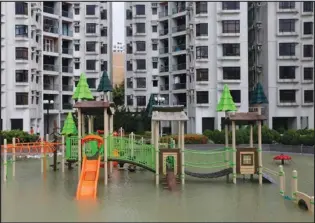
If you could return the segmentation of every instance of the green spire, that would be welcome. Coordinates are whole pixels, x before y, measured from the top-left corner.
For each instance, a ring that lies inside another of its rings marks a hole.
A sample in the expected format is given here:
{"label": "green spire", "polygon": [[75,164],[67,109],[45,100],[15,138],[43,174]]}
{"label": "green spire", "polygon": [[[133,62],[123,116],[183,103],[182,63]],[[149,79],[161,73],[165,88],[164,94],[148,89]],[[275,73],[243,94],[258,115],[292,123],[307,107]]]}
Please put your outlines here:
{"label": "green spire", "polygon": [[146,112],[150,118],[152,115],[152,109],[154,105],[157,105],[157,103],[154,98],[156,97],[156,94],[151,94],[146,108]]}
{"label": "green spire", "polygon": [[87,80],[87,79],[84,73],[81,73],[80,79],[77,85],[76,89],[72,98],[78,100],[78,99],[87,100],[92,100],[94,99],[88,85]]}
{"label": "green spire", "polygon": [[225,83],[224,88],[221,97],[216,109],[218,112],[227,111],[237,111],[237,109],[234,102],[232,97],[230,93],[230,91],[227,85]]}
{"label": "green spire", "polygon": [[97,92],[112,92],[113,90],[113,88],[110,80],[109,79],[108,75],[106,71],[104,71],[101,78],[100,82],[97,89]]}
{"label": "green spire", "polygon": [[268,102],[268,101],[265,95],[262,85],[259,83],[258,82],[253,92],[250,100],[250,104],[267,104]]}
{"label": "green spire", "polygon": [[75,123],[73,119],[72,114],[73,113],[69,112],[65,121],[64,124],[62,131],[62,135],[76,135],[78,133]]}

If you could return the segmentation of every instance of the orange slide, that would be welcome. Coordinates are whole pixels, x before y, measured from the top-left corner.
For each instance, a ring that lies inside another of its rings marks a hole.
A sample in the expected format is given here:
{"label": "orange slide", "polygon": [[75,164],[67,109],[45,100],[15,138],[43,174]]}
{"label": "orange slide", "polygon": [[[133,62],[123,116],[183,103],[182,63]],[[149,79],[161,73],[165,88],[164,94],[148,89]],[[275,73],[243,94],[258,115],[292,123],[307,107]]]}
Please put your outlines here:
{"label": "orange slide", "polygon": [[98,180],[99,176],[100,164],[100,158],[99,156],[97,160],[89,160],[88,161],[86,157],[84,157],[83,162],[81,174],[79,182],[77,189],[76,198],[77,200],[84,199],[96,199]]}

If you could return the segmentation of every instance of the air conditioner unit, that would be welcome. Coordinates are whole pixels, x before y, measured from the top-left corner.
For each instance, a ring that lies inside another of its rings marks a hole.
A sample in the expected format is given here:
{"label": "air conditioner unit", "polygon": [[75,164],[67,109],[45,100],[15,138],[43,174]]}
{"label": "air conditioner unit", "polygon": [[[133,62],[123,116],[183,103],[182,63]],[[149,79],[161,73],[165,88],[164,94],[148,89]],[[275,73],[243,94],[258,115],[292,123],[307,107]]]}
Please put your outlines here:
{"label": "air conditioner unit", "polygon": [[132,28],[132,24],[131,23],[129,27]]}
{"label": "air conditioner unit", "polygon": [[80,58],[74,58],[74,63],[79,63],[80,62]]}
{"label": "air conditioner unit", "polygon": [[74,44],[80,44],[80,40],[76,39],[72,42],[74,42]]}
{"label": "air conditioner unit", "polygon": [[260,7],[262,4],[259,2],[257,2],[256,5],[258,7]]}
{"label": "air conditioner unit", "polygon": [[74,24],[74,26],[80,26],[80,22],[79,21],[75,21]]}
{"label": "air conditioner unit", "polygon": [[158,62],[158,58],[156,57],[152,57],[152,62]]}
{"label": "air conditioner unit", "polygon": [[263,28],[262,27],[262,22],[258,21],[260,22],[256,22],[256,25],[257,29]]}
{"label": "air conditioner unit", "polygon": [[31,47],[31,53],[35,53],[36,49],[35,47]]}
{"label": "air conditioner unit", "polygon": [[262,45],[263,44],[259,43],[257,45],[257,50],[261,51],[262,47]]}
{"label": "air conditioner unit", "polygon": [[80,3],[74,3],[74,8],[80,8]]}
{"label": "air conditioner unit", "polygon": [[255,49],[255,45],[252,45],[251,48],[253,51]]}
{"label": "air conditioner unit", "polygon": [[189,46],[190,50],[193,50],[195,48],[193,47],[195,46],[191,45]]}
{"label": "air conditioner unit", "polygon": [[158,6],[157,3],[151,3],[151,7],[154,8],[156,8]]}

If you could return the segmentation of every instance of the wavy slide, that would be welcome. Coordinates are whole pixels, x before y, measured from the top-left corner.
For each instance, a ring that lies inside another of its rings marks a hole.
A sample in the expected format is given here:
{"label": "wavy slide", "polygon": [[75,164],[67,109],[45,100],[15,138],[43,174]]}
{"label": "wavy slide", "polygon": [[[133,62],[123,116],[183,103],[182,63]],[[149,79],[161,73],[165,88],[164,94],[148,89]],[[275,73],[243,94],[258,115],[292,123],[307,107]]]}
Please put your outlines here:
{"label": "wavy slide", "polygon": [[81,174],[79,182],[77,189],[76,198],[77,200],[84,199],[96,199],[98,180],[99,176],[100,164],[100,157],[99,155],[97,159],[89,160],[85,157],[84,156]]}

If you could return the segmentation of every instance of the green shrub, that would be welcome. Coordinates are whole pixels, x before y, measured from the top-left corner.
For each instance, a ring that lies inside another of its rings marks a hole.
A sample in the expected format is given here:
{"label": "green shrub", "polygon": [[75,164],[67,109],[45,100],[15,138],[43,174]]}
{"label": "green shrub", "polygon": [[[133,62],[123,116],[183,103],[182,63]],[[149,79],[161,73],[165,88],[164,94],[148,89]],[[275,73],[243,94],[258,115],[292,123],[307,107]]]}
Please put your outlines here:
{"label": "green shrub", "polygon": [[314,146],[315,144],[315,138],[314,133],[312,134],[304,135],[300,135],[300,136],[299,140],[300,144],[308,146]]}
{"label": "green shrub", "polygon": [[38,140],[38,136],[33,134],[33,135],[30,134],[26,132],[19,130],[12,130],[10,131],[1,131],[0,134],[1,135],[3,139],[7,139],[7,143],[12,143],[12,139],[15,137],[17,139],[21,141],[19,142],[34,142]]}
{"label": "green shrub", "polygon": [[293,129],[289,130],[285,132],[284,133],[281,138],[281,143],[285,145],[299,145],[300,143],[300,136],[297,132],[296,130],[291,130]]}

